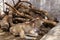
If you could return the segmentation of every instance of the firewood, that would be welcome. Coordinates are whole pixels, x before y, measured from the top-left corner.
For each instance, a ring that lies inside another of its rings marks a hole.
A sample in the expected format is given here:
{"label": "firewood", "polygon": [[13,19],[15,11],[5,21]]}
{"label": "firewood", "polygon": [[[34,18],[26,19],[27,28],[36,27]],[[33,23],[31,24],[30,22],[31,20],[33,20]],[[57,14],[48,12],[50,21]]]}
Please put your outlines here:
{"label": "firewood", "polygon": [[[48,14],[48,12],[46,11],[38,10],[35,8],[29,8],[25,6],[22,4],[20,4],[20,12],[22,8],[22,12],[24,12],[31,15],[34,13],[37,14],[41,15],[39,16],[45,16],[43,15],[47,16]],[[33,12],[32,14],[29,12]],[[25,10],[25,8],[26,8],[26,9]]]}
{"label": "firewood", "polygon": [[26,17],[31,19],[34,18],[30,16],[23,13],[21,13],[13,7],[10,5],[6,3],[4,3],[13,9],[13,11],[17,13],[18,15]]}
{"label": "firewood", "polygon": [[29,21],[31,19],[20,18],[15,18],[12,20],[18,20],[25,21]]}
{"label": "firewood", "polygon": [[11,11],[9,11],[8,18],[8,22],[10,26],[14,25],[13,22],[13,14],[12,16],[13,12]]}
{"label": "firewood", "polygon": [[44,22],[53,24],[54,25],[58,24],[57,23],[51,20],[47,20],[43,19]]}

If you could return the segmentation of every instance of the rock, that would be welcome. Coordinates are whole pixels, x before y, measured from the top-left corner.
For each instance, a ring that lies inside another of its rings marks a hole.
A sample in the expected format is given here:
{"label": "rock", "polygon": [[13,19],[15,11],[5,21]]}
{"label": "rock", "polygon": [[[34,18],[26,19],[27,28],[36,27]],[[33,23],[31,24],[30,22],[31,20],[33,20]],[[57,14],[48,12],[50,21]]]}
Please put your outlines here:
{"label": "rock", "polygon": [[53,28],[45,35],[39,40],[60,40],[60,23],[58,24]]}

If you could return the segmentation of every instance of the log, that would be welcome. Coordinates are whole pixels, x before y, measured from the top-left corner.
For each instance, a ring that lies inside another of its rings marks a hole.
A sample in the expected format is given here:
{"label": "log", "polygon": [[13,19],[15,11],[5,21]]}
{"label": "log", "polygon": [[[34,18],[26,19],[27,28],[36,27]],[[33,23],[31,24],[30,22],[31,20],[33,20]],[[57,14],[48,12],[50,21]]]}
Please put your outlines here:
{"label": "log", "polygon": [[13,14],[12,16],[13,12],[11,11],[9,11],[8,18],[8,22],[10,26],[14,25],[13,22]]}
{"label": "log", "polygon": [[6,15],[1,21],[0,23],[1,27],[1,28],[3,31],[7,31],[9,27],[8,19],[8,15]]}
{"label": "log", "polygon": [[29,21],[31,19],[20,18],[13,18],[13,20],[20,20],[26,22],[24,21]]}
{"label": "log", "polygon": [[44,22],[49,23],[54,25],[58,24],[57,23],[51,20],[47,20],[43,19]]}

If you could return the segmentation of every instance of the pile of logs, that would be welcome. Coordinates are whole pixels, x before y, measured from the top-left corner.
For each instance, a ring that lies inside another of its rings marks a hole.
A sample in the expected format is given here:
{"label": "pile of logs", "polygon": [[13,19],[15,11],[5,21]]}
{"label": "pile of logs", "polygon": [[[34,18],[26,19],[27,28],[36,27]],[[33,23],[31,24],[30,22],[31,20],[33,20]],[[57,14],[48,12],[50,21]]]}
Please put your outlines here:
{"label": "pile of logs", "polygon": [[[13,6],[10,5],[11,4],[5,3],[8,7],[9,6],[9,8],[6,8],[8,9],[4,12],[5,14],[4,15],[0,15],[1,16],[0,19],[0,29],[4,30],[2,31],[7,31],[11,33],[13,34],[11,35],[15,35],[13,36],[18,35],[19,35],[21,39],[22,38],[26,38],[26,36],[31,36],[33,40],[34,39],[36,39],[34,38],[40,35],[41,36],[42,34],[42,36],[48,32],[48,30],[55,26],[59,21],[55,18],[50,16],[47,11],[36,9],[30,2],[24,1],[19,1]],[[25,3],[29,4],[27,5],[23,4]]]}

